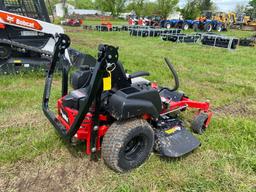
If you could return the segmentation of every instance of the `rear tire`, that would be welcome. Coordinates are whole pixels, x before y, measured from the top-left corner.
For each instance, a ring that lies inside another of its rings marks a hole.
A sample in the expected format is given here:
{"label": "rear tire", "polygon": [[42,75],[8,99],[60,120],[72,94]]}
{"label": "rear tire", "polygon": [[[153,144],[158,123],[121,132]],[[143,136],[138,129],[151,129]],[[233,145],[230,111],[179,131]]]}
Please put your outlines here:
{"label": "rear tire", "polygon": [[206,23],[204,26],[204,31],[209,32],[211,32],[213,28],[212,24],[210,23]]}
{"label": "rear tire", "polygon": [[182,29],[186,31],[187,30],[189,29],[189,24],[185,22],[182,24]]}
{"label": "rear tire", "polygon": [[195,23],[193,25],[193,30],[196,32],[200,31],[199,28],[199,24]]}
{"label": "rear tire", "polygon": [[223,31],[223,25],[224,24],[220,23],[218,24],[217,25],[216,30],[219,32]]}
{"label": "rear tire", "polygon": [[133,119],[129,120],[120,122],[118,121],[112,124],[103,139],[102,148],[102,155],[105,162],[110,168],[118,172],[125,172],[135,168],[139,166],[145,162],[148,158],[153,148],[154,142],[154,134],[153,130],[149,124],[145,120],[139,119]]}
{"label": "rear tire", "polygon": [[169,29],[173,26],[172,25],[170,22],[166,22],[164,26],[165,26],[165,28]]}

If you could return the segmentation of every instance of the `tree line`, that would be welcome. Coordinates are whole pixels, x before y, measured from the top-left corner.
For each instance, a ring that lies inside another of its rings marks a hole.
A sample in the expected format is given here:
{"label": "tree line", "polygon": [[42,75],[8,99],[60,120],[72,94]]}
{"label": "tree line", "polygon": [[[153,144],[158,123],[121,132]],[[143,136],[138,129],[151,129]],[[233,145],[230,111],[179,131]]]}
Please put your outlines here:
{"label": "tree line", "polygon": [[112,16],[117,16],[121,14],[119,13],[126,12],[135,11],[137,16],[156,15],[163,16],[161,17],[166,17],[168,16],[170,12],[174,12],[178,8],[178,4],[179,0],[157,0],[153,2],[148,0],[76,0],[74,1],[67,1],[67,2],[76,6],[76,8],[83,9],[95,9],[107,12],[111,12]]}
{"label": "tree line", "polygon": [[[162,18],[167,18],[169,14],[176,11],[180,11],[184,18],[189,19],[194,19],[202,14],[203,11],[207,10],[212,11],[216,11],[217,9],[216,5],[214,4],[213,0],[186,0],[185,4],[182,9],[178,7],[179,0],[157,0],[153,1],[147,0],[61,0],[61,2],[68,2],[66,3],[72,4],[76,6],[76,8],[83,9],[95,9],[107,12],[111,12],[112,16],[118,16],[120,13],[125,12],[135,11],[137,16],[143,16],[156,15],[164,17]],[[250,0],[248,6],[240,10],[255,18],[256,18],[256,0]],[[53,3],[60,2],[59,0],[49,0]]]}

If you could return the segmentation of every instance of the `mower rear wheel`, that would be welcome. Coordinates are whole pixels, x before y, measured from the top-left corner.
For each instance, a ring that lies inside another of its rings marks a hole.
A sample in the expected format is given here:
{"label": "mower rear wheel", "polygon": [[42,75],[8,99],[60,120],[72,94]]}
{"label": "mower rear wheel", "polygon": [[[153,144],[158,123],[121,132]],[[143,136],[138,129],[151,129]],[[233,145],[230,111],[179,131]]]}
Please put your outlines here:
{"label": "mower rear wheel", "polygon": [[206,127],[205,126],[205,122],[206,122],[208,118],[208,114],[201,112],[200,114],[196,116],[194,120],[192,121],[191,126],[193,132],[197,134],[201,134],[200,135],[204,133]]}
{"label": "mower rear wheel", "polygon": [[145,120],[139,119],[132,119],[125,121],[117,121],[111,125],[103,139],[102,148],[102,155],[105,162],[110,168],[118,172],[125,172],[135,168],[139,166],[145,162],[149,156],[153,148],[154,142],[154,134],[153,130],[149,124]]}

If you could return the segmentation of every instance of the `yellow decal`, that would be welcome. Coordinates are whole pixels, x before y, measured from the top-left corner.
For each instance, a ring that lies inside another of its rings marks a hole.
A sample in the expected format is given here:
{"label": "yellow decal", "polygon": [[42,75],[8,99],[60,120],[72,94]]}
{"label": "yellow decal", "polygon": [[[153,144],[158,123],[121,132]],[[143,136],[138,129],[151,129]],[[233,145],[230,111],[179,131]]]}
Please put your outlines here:
{"label": "yellow decal", "polygon": [[14,63],[22,63],[22,61],[20,60],[14,60]]}
{"label": "yellow decal", "polygon": [[108,77],[103,78],[103,91],[108,91],[112,89],[112,79],[111,72],[108,71],[109,75]]}
{"label": "yellow decal", "polygon": [[167,130],[165,130],[166,135],[167,134],[172,134],[176,132],[176,131],[181,129],[180,128],[179,126],[176,126],[171,128]]}

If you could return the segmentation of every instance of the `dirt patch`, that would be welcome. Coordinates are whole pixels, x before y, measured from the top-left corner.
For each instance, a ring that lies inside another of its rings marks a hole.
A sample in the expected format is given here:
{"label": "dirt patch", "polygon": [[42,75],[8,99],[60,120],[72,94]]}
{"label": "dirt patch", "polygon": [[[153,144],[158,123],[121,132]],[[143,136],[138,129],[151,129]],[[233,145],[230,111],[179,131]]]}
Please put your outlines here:
{"label": "dirt patch", "polygon": [[[47,192],[52,191],[56,192],[65,191],[82,191],[97,191],[97,185],[94,185],[95,176],[102,173],[106,171],[106,169],[102,161],[95,163],[88,158],[84,156],[78,157],[73,156],[65,149],[61,149],[63,150],[55,151],[51,154],[45,154],[37,158],[32,161],[21,161],[14,164],[12,166],[0,167],[0,191],[19,191],[17,192],[36,191]],[[98,181],[100,177],[96,179]]]}
{"label": "dirt patch", "polygon": [[86,30],[81,29],[81,28],[77,29],[66,29],[64,30],[68,33],[81,33],[85,31]]}
{"label": "dirt patch", "polygon": [[236,101],[224,106],[216,107],[218,108],[213,109],[213,111],[216,115],[221,116],[225,115],[229,116],[244,117],[255,117],[256,115],[256,98],[254,97],[248,97],[240,100],[236,100]]}

